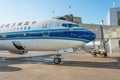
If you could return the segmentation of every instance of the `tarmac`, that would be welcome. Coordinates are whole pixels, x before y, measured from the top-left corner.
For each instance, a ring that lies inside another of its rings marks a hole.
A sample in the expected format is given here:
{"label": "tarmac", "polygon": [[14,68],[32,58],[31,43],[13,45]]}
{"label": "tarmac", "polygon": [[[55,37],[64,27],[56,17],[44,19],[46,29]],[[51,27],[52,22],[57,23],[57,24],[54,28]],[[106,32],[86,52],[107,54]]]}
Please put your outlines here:
{"label": "tarmac", "polygon": [[109,55],[108,58],[103,58],[102,56],[94,57],[90,54],[88,53],[78,52],[67,54],[61,55],[62,61],[59,65],[55,65],[53,62],[53,54],[57,53],[55,52],[46,52],[38,51],[36,52],[32,51],[25,55],[18,55],[10,54],[7,52],[0,52],[0,80],[120,80],[120,53],[116,53],[108,54]]}

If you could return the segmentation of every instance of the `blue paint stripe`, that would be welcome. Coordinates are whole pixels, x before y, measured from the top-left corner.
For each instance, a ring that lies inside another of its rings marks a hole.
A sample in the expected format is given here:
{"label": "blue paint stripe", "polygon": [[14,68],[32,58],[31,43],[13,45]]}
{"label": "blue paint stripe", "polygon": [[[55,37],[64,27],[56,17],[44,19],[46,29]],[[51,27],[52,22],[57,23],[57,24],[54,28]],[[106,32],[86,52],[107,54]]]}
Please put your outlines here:
{"label": "blue paint stripe", "polygon": [[[46,31],[44,30],[34,30],[22,31],[12,32],[0,33],[0,40],[5,40],[12,39],[10,40],[17,39],[21,39],[19,38],[24,39],[28,38],[32,39],[36,39],[34,38],[39,37],[39,39],[42,37],[44,37],[43,33],[44,31],[44,34],[48,34],[49,33],[49,39],[52,37],[54,37],[54,39],[60,39],[57,37],[64,37],[62,38],[69,40],[67,38],[71,39],[72,40],[79,40],[77,41],[82,40],[88,40],[84,42],[88,42],[94,39],[93,33],[89,32],[91,31],[84,30],[84,27],[83,29],[79,28],[74,28],[71,30],[68,28],[60,28],[58,29],[50,29]],[[50,33],[48,32],[50,31]]]}

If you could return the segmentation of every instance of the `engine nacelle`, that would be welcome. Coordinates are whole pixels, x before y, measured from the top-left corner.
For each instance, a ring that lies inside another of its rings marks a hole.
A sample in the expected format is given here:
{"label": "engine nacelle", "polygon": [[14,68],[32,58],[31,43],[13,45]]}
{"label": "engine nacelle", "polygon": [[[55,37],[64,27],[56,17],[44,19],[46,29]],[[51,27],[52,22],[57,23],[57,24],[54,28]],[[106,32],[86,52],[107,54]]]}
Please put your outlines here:
{"label": "engine nacelle", "polygon": [[24,55],[28,53],[28,51],[26,50],[22,50],[18,51],[9,51],[9,53],[13,54]]}

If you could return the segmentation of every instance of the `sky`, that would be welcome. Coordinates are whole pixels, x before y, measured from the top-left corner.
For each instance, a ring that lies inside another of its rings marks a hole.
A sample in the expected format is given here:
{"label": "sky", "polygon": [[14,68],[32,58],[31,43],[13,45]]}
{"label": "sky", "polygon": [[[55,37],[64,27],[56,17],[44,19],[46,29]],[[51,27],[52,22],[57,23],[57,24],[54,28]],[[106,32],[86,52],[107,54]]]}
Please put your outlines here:
{"label": "sky", "polygon": [[[0,24],[7,23],[17,22],[24,21],[43,19],[49,19],[56,16],[62,16],[68,14],[73,14],[75,16],[82,17],[82,22],[85,23],[89,24],[93,23],[96,24],[100,24],[101,20],[104,20],[104,24],[106,24],[107,21],[106,20],[107,14],[109,9],[113,7],[113,1],[115,1],[115,7],[120,7],[120,0],[0,0]],[[71,6],[71,8],[68,7]]]}

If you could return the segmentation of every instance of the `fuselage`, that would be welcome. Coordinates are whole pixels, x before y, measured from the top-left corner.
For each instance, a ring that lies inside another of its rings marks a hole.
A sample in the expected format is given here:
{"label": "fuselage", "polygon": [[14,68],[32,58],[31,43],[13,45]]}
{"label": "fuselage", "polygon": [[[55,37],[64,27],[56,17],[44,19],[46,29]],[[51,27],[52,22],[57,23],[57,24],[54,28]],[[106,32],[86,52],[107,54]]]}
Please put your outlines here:
{"label": "fuselage", "polygon": [[82,27],[80,27],[76,24],[68,21],[55,19],[49,19],[51,20],[47,20],[39,21],[41,20],[35,21],[29,21],[16,23],[8,24],[4,25],[6,24],[0,26],[0,50],[17,51],[21,50],[25,50],[30,51],[28,50],[35,51],[40,51],[38,50],[47,51],[52,51],[64,49],[79,47],[95,39],[96,37],[96,36],[93,32]]}

